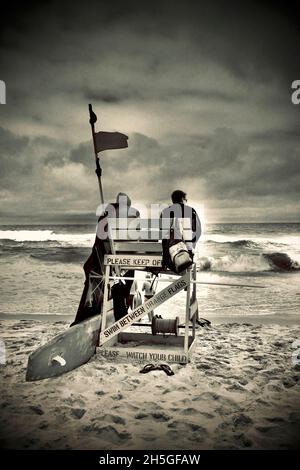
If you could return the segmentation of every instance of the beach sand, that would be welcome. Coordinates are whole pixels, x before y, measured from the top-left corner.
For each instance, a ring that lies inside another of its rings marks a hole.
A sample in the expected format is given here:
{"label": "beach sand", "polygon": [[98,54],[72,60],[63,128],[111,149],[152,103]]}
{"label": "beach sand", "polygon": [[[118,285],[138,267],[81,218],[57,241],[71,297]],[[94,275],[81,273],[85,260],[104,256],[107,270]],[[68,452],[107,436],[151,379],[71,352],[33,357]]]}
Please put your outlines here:
{"label": "beach sand", "polygon": [[300,366],[292,363],[293,342],[300,338],[300,326],[237,322],[213,324],[211,328],[197,329],[197,345],[190,364],[185,366],[172,365],[175,375],[169,377],[162,370],[140,375],[141,364],[113,362],[96,355],[85,365],[60,377],[26,384],[25,376],[28,354],[68,327],[68,323],[13,319],[0,321],[0,338],[6,345],[7,363],[0,366],[1,383],[0,406],[0,447],[24,449],[251,449],[288,449],[300,447],[300,399],[299,386]]}

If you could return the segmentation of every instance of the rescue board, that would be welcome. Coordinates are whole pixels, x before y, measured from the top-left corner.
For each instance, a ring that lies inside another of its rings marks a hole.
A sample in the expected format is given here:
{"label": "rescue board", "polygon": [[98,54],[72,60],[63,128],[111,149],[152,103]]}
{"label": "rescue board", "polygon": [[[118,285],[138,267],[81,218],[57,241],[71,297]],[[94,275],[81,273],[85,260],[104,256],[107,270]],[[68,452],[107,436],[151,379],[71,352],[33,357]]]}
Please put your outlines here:
{"label": "rescue board", "polygon": [[86,363],[95,354],[98,341],[101,321],[101,315],[97,315],[71,327],[62,333],[56,336],[47,343],[31,353],[28,359],[28,363],[26,375],[26,381],[33,381],[58,376],[74,369]]}

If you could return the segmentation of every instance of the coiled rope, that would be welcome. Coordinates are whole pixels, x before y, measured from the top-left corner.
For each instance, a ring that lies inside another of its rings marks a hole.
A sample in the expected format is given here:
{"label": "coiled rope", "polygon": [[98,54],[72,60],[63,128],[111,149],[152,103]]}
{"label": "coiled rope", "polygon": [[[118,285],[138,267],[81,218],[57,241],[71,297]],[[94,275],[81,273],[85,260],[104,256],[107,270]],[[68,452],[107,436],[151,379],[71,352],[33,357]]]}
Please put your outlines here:
{"label": "coiled rope", "polygon": [[174,319],[166,319],[158,318],[156,315],[152,320],[152,334],[155,335],[160,333],[163,334],[175,334],[177,337],[179,330],[179,316]]}

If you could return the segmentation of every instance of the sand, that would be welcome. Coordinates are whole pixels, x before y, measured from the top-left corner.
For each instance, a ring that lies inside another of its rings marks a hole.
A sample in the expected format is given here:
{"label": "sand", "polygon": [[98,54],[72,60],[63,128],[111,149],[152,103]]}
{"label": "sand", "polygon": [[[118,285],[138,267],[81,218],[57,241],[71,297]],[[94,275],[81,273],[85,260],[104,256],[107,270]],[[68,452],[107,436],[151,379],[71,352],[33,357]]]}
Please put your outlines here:
{"label": "sand", "polygon": [[300,338],[300,326],[234,322],[213,325],[210,329],[202,328],[197,331],[197,346],[189,365],[172,365],[175,375],[169,377],[162,371],[155,371],[145,375],[138,373],[142,366],[137,363],[116,363],[95,355],[87,364],[78,369],[57,378],[30,383],[25,383],[25,372],[29,353],[69,326],[66,322],[54,322],[13,319],[0,321],[0,339],[6,343],[7,363],[0,366],[1,385],[0,412],[0,447],[24,449],[263,449],[288,449],[300,447],[300,399],[299,386],[300,366],[292,363],[293,342]]}

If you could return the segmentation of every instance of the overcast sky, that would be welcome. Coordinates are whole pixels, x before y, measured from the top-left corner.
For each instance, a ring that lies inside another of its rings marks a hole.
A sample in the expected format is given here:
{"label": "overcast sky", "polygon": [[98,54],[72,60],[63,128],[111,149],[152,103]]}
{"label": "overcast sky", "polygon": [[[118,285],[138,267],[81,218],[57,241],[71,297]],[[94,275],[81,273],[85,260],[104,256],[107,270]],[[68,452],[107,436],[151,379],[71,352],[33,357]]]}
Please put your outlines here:
{"label": "overcast sky", "polygon": [[113,200],[118,191],[128,192],[134,202],[167,202],[172,189],[182,189],[187,192],[189,201],[204,207],[206,221],[299,221],[300,106],[291,103],[291,82],[300,78],[300,35],[296,12],[268,6],[266,2],[241,2],[244,7],[228,6],[228,2],[198,1],[166,1],[112,2],[94,1],[53,2],[37,6],[30,2],[18,7],[13,3],[1,32],[0,79],[5,80],[7,88],[7,105],[0,105],[0,222],[92,221],[99,200],[87,106],[91,102],[98,117],[97,130],[122,131],[129,136],[129,149],[101,152],[104,190],[106,200]]}

